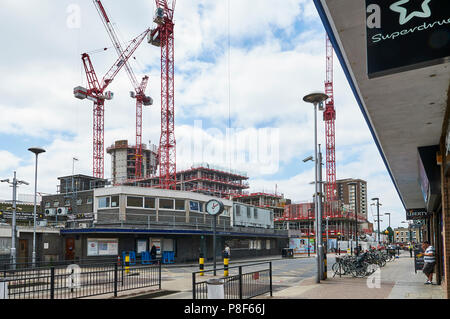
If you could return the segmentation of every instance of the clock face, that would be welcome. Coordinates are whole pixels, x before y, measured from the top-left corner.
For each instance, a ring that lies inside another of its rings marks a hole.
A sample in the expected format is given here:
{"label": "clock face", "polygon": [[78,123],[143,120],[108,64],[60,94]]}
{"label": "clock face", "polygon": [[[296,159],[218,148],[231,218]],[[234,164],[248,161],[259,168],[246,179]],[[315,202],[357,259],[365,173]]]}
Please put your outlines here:
{"label": "clock face", "polygon": [[216,215],[222,213],[223,209],[223,203],[217,200],[210,200],[206,205],[206,210],[209,214],[214,215]]}

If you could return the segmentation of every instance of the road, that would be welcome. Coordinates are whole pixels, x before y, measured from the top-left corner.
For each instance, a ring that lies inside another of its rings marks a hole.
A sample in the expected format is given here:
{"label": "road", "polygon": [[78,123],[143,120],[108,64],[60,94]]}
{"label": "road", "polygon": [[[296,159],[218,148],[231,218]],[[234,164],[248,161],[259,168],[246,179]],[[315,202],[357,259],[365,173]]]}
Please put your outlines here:
{"label": "road", "polygon": [[[285,259],[281,259],[271,260],[272,264],[272,271],[273,275],[272,280],[274,292],[291,287],[308,278],[316,277],[316,259],[313,257],[301,257],[303,258]],[[198,267],[186,266],[184,267],[168,267],[162,269],[162,288],[167,294],[154,299],[192,299],[192,273],[198,271]],[[254,271],[260,269],[268,269],[267,263],[252,267],[244,266],[255,262],[249,262],[247,263],[230,263],[229,276],[237,274],[238,270],[237,266],[243,266],[243,273]],[[217,263],[217,275],[223,275],[222,265]],[[334,261],[334,257],[328,258],[328,270]],[[204,270],[210,270],[213,268],[209,266]],[[258,260],[257,263],[262,263],[264,260]]]}

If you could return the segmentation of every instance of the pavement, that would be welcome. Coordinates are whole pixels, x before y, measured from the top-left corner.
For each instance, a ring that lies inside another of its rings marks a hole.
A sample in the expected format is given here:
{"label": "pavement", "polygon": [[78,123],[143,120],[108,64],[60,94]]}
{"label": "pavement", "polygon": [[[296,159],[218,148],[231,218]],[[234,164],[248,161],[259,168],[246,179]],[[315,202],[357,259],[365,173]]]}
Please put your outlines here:
{"label": "pavement", "polygon": [[[314,269],[314,256],[310,257],[310,263],[306,265],[302,262],[301,267],[311,267],[306,273],[306,277],[296,276],[285,277],[286,273],[274,272],[273,279],[274,287],[273,296],[265,295],[253,298],[257,299],[444,299],[444,293],[440,285],[425,285],[426,277],[421,271],[414,272],[414,260],[404,253],[394,260],[367,278],[354,278],[350,276],[334,276],[331,267],[334,262],[334,254],[328,254],[328,278],[317,284]],[[131,295],[124,296],[121,298],[155,299],[192,299],[192,272],[198,271],[198,265],[192,264],[174,265],[162,268],[162,291],[136,291]],[[241,264],[271,261],[275,264],[278,260],[284,260],[280,257],[246,259],[230,262],[230,268]],[[203,281],[213,276],[205,274]],[[307,255],[293,259],[308,258]],[[220,269],[223,266],[218,263],[216,268]],[[211,264],[207,264],[205,269],[210,269]],[[222,270],[218,270],[218,275],[222,274]],[[299,269],[301,275],[302,269]],[[284,283],[279,285],[276,283]]]}
{"label": "pavement", "polygon": [[315,277],[305,279],[297,285],[273,293],[273,297],[263,296],[259,299],[444,299],[444,293],[441,287],[435,284],[431,285],[425,285],[426,277],[420,270],[415,274],[413,260],[408,254],[387,263],[386,266],[367,278],[355,278],[348,276],[338,276],[333,277],[333,272],[329,270],[327,279],[318,284]]}

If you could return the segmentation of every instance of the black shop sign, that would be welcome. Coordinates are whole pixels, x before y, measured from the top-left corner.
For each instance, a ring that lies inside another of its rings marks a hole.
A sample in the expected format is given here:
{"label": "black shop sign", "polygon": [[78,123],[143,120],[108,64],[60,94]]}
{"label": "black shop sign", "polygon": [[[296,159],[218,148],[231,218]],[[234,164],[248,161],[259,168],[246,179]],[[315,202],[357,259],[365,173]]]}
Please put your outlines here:
{"label": "black shop sign", "polygon": [[367,51],[367,71],[370,78],[401,72],[446,62],[450,60],[450,0],[366,0],[366,29]]}
{"label": "black shop sign", "polygon": [[406,211],[406,219],[409,220],[415,220],[426,219],[429,217],[429,213],[424,209],[410,209]]}

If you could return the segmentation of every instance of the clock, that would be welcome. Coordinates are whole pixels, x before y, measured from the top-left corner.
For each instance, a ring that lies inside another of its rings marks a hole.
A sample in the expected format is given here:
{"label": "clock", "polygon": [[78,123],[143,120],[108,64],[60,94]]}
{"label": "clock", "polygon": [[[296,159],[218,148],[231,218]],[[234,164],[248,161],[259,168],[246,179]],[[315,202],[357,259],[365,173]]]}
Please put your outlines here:
{"label": "clock", "polygon": [[208,214],[213,215],[217,215],[221,214],[224,210],[224,206],[222,202],[218,200],[214,199],[212,199],[206,203],[206,210]]}

